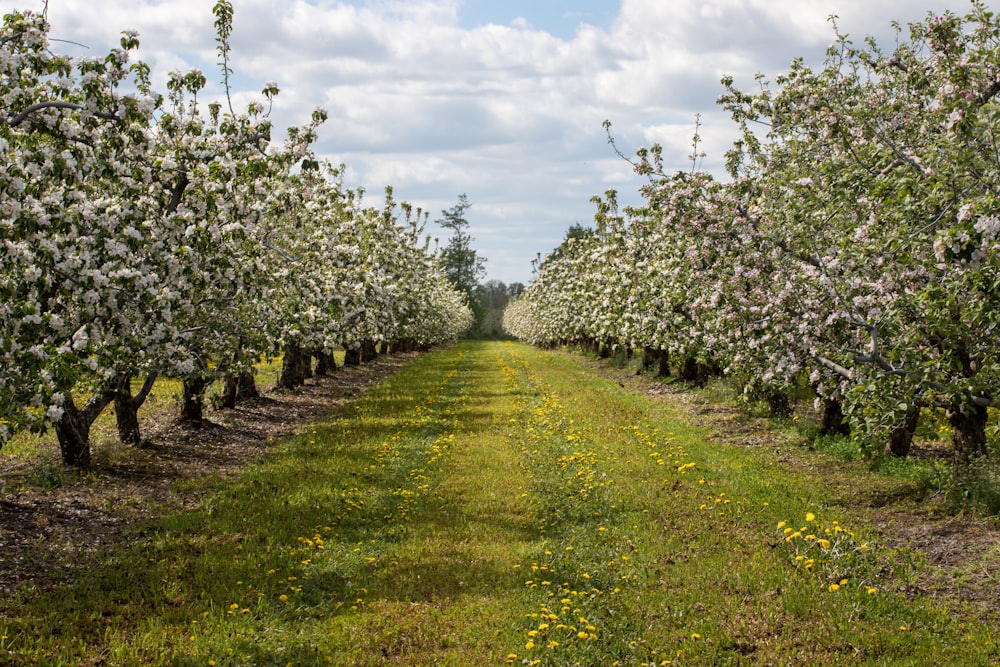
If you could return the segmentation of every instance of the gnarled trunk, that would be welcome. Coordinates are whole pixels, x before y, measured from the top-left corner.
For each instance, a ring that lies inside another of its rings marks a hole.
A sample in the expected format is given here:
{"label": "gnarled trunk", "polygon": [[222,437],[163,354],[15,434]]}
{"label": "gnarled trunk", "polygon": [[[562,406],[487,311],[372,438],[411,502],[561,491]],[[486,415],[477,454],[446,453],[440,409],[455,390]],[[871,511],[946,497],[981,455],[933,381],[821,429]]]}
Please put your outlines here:
{"label": "gnarled trunk", "polygon": [[689,382],[698,382],[699,378],[699,365],[694,357],[686,357],[683,362],[680,371],[680,379]]}
{"label": "gnarled trunk", "polygon": [[260,394],[256,386],[253,371],[243,371],[235,375],[230,374],[225,376],[223,382],[223,390],[220,396],[220,403],[223,408],[232,409],[241,401],[250,399],[259,398]]}
{"label": "gnarled trunk", "polygon": [[845,421],[844,416],[842,403],[837,399],[833,398],[824,398],[822,402],[823,408],[819,433],[822,435],[850,435],[850,425]]}
{"label": "gnarled trunk", "polygon": [[282,370],[277,383],[278,388],[293,389],[305,384],[307,365],[311,369],[311,359],[298,344],[290,343],[285,345],[282,363]]}
{"label": "gnarled trunk", "polygon": [[355,347],[345,349],[345,355],[344,366],[357,366],[361,364],[361,355],[360,348]]}
{"label": "gnarled trunk", "polygon": [[642,370],[648,372],[657,360],[658,354],[659,351],[650,346],[644,346],[642,356]]}
{"label": "gnarled trunk", "polygon": [[378,356],[376,343],[373,340],[367,339],[362,342],[360,350],[360,359],[364,364],[375,360]]}
{"label": "gnarled trunk", "polygon": [[114,398],[114,391],[96,392],[82,409],[78,408],[70,395],[65,396],[62,406],[64,415],[54,424],[63,461],[67,465],[78,467],[88,467],[91,461],[90,430],[94,422],[104,409]]}
{"label": "gnarled trunk", "polygon": [[956,465],[966,465],[975,459],[987,455],[986,426],[988,414],[986,408],[970,404],[969,405],[949,407],[945,412],[953,431],[953,441],[954,457]]}
{"label": "gnarled trunk", "polygon": [[657,377],[666,377],[670,375],[670,368],[669,363],[670,359],[669,352],[666,350],[662,349],[658,351],[657,362],[657,369],[656,373]]}
{"label": "gnarled trunk", "polygon": [[904,457],[908,455],[919,420],[919,409],[912,407],[907,411],[903,424],[894,427],[890,430],[887,445],[884,454],[899,457]]}
{"label": "gnarled trunk", "polygon": [[786,391],[768,389],[764,391],[764,399],[768,407],[770,417],[775,418],[786,418],[791,416],[792,410],[788,395]]}
{"label": "gnarled trunk", "polygon": [[260,398],[261,394],[256,385],[254,372],[251,369],[238,374],[237,379],[237,401],[247,400]]}
{"label": "gnarled trunk", "polygon": [[141,441],[141,435],[138,417],[138,411],[144,403],[152,389],[157,377],[157,373],[149,373],[139,393],[133,396],[131,392],[132,375],[124,373],[118,376],[114,396],[114,402],[117,428],[120,442],[127,444],[138,445]]}
{"label": "gnarled trunk", "polygon": [[204,394],[208,384],[207,378],[202,374],[188,376],[183,379],[183,390],[180,420],[190,422],[199,422],[204,420]]}
{"label": "gnarled trunk", "polygon": [[328,351],[318,350],[315,354],[317,361],[315,372],[317,376],[324,376],[336,372],[337,368],[337,365],[332,351]]}

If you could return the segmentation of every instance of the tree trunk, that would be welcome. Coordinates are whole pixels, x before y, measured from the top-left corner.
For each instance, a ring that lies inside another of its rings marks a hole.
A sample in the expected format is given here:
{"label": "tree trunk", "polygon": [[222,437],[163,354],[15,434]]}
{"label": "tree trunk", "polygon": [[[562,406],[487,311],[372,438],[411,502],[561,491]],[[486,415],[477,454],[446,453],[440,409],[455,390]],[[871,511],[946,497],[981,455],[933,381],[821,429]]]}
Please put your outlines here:
{"label": "tree trunk", "polygon": [[361,362],[366,363],[373,361],[377,358],[377,348],[376,343],[372,340],[367,339],[362,342],[360,350]]}
{"label": "tree trunk", "polygon": [[183,379],[183,393],[180,420],[190,422],[199,422],[204,420],[204,394],[208,384],[208,380],[203,374],[199,373],[200,374],[188,376]]}
{"label": "tree trunk", "polygon": [[904,457],[908,455],[912,444],[913,437],[917,427],[919,419],[919,409],[912,407],[907,411],[903,424],[894,427],[890,430],[887,445],[884,454],[899,457]]}
{"label": "tree trunk", "polygon": [[767,403],[770,417],[775,418],[788,418],[792,412],[791,406],[788,395],[785,391],[775,390],[765,390],[764,395],[765,402]]}
{"label": "tree trunk", "polygon": [[324,376],[336,372],[337,368],[337,364],[332,351],[327,351],[319,350],[316,354],[317,362],[315,372],[317,376]]}
{"label": "tree trunk", "polygon": [[714,361],[709,363],[698,363],[698,379],[697,381],[699,385],[705,385],[712,378],[719,377],[723,375],[721,368]]}
{"label": "tree trunk", "polygon": [[670,375],[669,358],[669,354],[667,350],[662,350],[658,350],[656,359],[657,363],[656,377],[666,377]]}
{"label": "tree trunk", "polygon": [[820,435],[850,435],[850,426],[844,419],[843,407],[841,402],[837,399],[831,398],[824,398],[822,402],[823,408],[820,429],[819,431]]}
{"label": "tree trunk", "polygon": [[689,382],[697,382],[699,378],[699,365],[694,357],[688,357],[684,359],[680,372],[680,379]]}
{"label": "tree trunk", "polygon": [[305,375],[304,371],[307,364],[311,366],[311,360],[297,344],[290,343],[285,346],[282,364],[282,370],[277,383],[277,387],[291,390],[303,385],[305,381]]}
{"label": "tree trunk", "polygon": [[237,400],[240,401],[260,398],[261,395],[256,385],[254,373],[251,369],[240,373],[237,378]]}
{"label": "tree trunk", "polygon": [[56,432],[62,458],[64,464],[77,467],[85,467],[89,466],[91,459],[90,455],[89,426],[84,423],[81,413],[76,407],[71,398],[67,397],[63,405],[63,415],[56,424]]}
{"label": "tree trunk", "polygon": [[658,351],[650,346],[643,346],[642,363],[642,370],[647,373],[652,367],[656,361],[658,356]]}
{"label": "tree trunk", "polygon": [[114,395],[114,403],[117,428],[120,442],[124,444],[137,445],[141,443],[141,435],[138,417],[138,411],[144,403],[151,391],[157,377],[157,373],[149,373],[142,387],[137,395],[133,397],[131,393],[131,384],[132,376],[128,374],[119,374]]}
{"label": "tree trunk", "polygon": [[219,397],[221,407],[227,409],[234,409],[238,401],[239,382],[237,376],[227,373],[223,378],[223,389]]}
{"label": "tree trunk", "polygon": [[962,406],[948,408],[946,414],[953,431],[953,442],[954,456],[956,465],[966,465],[977,458],[987,455],[986,426],[988,414],[986,409],[970,404]]}
{"label": "tree trunk", "polygon": [[96,392],[82,409],[77,408],[71,396],[67,395],[62,405],[63,415],[55,424],[56,434],[64,464],[76,467],[88,467],[91,461],[91,451],[89,438],[90,430],[94,422],[104,409],[114,398],[115,391]]}
{"label": "tree trunk", "polygon": [[253,399],[260,398],[260,393],[257,388],[253,371],[242,371],[234,375],[225,375],[223,391],[220,400],[222,407],[229,409],[234,408],[239,402]]}
{"label": "tree trunk", "polygon": [[307,351],[303,351],[300,358],[301,368],[301,375],[303,379],[303,385],[305,379],[310,379],[314,377],[312,358],[312,354]]}
{"label": "tree trunk", "polygon": [[360,348],[347,348],[345,351],[345,355],[344,366],[356,366],[361,364],[361,355]]}

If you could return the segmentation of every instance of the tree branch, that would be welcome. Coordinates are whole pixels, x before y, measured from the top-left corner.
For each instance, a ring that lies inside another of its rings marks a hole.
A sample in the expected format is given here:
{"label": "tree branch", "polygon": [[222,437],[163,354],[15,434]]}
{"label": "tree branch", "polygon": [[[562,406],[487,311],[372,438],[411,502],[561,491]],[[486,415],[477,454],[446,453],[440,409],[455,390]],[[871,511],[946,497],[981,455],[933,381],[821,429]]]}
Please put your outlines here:
{"label": "tree branch", "polygon": [[[48,108],[63,109],[78,111],[82,111],[86,109],[81,105],[74,103],[62,101],[47,101],[35,103],[29,106],[13,117],[0,117],[0,123],[4,123],[11,127],[16,127],[26,120],[31,114]],[[110,113],[96,111],[92,113],[97,117],[107,120],[116,122],[122,120],[117,116]]]}
{"label": "tree branch", "polygon": [[985,105],[998,94],[1000,94],[1000,81],[995,80],[987,89],[980,94],[976,101],[979,106],[983,106]]}

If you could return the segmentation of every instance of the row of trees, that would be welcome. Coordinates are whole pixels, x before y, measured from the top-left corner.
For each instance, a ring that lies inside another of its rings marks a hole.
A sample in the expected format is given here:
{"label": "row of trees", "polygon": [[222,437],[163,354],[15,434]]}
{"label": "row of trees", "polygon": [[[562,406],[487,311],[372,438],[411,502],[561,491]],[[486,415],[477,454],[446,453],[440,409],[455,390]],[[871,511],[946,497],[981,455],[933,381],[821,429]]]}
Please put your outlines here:
{"label": "row of trees", "polygon": [[[152,91],[149,67],[129,58],[139,44],[136,34],[124,32],[120,47],[101,58],[76,59],[54,53],[45,16],[27,12],[6,14],[0,34],[0,394],[0,445],[18,430],[55,427],[65,463],[88,464],[90,424],[113,401],[123,439],[139,440],[137,412],[157,375],[170,375],[184,380],[184,416],[199,419],[205,387],[214,378],[226,377],[225,401],[253,391],[251,366],[263,356],[284,352],[283,384],[299,384],[316,357],[328,368],[333,348],[344,347],[353,355],[396,346],[424,346],[457,337],[471,325],[471,313],[462,295],[451,286],[421,234],[427,215],[395,202],[389,189],[382,204],[368,206],[361,190],[344,188],[340,168],[318,161],[310,149],[326,113],[317,109],[305,125],[290,129],[284,142],[273,141],[268,112],[279,88],[270,81],[245,112],[235,112],[229,99],[231,4],[222,0],[213,7],[226,94],[224,101],[205,105],[198,99],[207,82],[201,72],[171,73],[165,96]],[[132,396],[134,378],[147,378],[141,392]]]}
{"label": "row of trees", "polygon": [[484,283],[479,282],[486,274],[485,261],[472,246],[473,238],[468,230],[470,224],[466,218],[466,212],[471,206],[466,195],[461,194],[455,207],[442,211],[442,217],[436,220],[437,224],[452,233],[439,254],[443,270],[456,289],[465,295],[472,311],[474,323],[466,335],[481,338],[496,338],[502,336],[502,316],[508,302],[520,295],[524,288],[523,284],[515,282],[508,286],[501,281],[489,280]]}
{"label": "row of trees", "polygon": [[577,344],[645,350],[648,361],[674,366],[689,378],[719,370],[741,380],[749,395],[766,399],[775,414],[787,413],[791,391],[810,385],[826,412],[826,430],[851,429],[863,444],[887,443],[891,452],[905,455],[921,406],[943,407],[953,431],[955,461],[961,465],[987,455],[986,418],[1000,391],[1000,111],[1000,22],[977,0],[966,16],[934,15],[901,29],[891,53],[869,40],[859,47],[838,33],[822,68],[812,69],[798,59],[772,84],[760,76],[754,91],[739,90],[728,77],[720,102],[739,126],[739,138],[727,155],[728,181],[698,170],[699,138],[695,136],[691,172],[665,174],[659,146],[637,151],[635,171],[649,178],[642,207],[620,211],[612,193],[599,200],[595,231],[575,234],[537,266],[534,280],[505,313],[505,328],[515,336],[540,344]]}

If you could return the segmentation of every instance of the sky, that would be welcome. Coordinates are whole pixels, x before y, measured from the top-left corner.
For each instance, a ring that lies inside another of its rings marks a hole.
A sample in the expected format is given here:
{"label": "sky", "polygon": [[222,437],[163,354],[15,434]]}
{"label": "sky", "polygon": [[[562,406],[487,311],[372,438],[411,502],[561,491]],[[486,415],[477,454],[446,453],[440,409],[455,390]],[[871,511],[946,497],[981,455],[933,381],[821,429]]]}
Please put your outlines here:
{"label": "sky", "polygon": [[[444,245],[448,235],[433,222],[464,193],[473,206],[465,213],[478,255],[486,259],[487,279],[527,283],[532,279],[532,259],[557,247],[572,224],[591,226],[595,209],[592,197],[616,189],[621,203],[638,204],[642,181],[609,144],[602,123],[609,119],[617,146],[628,156],[639,148],[661,143],[667,171],[690,169],[691,140],[698,115],[705,159],[699,166],[724,178],[723,157],[735,136],[735,126],[716,104],[724,74],[733,76],[738,87],[752,89],[758,72],[773,80],[798,56],[817,66],[835,35],[829,17],[858,44],[869,34],[890,50],[895,38],[891,22],[909,23],[946,10],[961,14],[971,9],[969,0],[465,0],[234,0],[233,36],[234,102],[244,108],[269,80],[281,88],[270,117],[278,128],[304,124],[317,106],[330,113],[315,149],[320,156],[347,165],[346,184],[365,187],[371,205],[381,202],[385,186],[392,186],[395,198],[430,212],[426,233]],[[137,29],[142,44],[138,56],[152,67],[155,87],[163,93],[169,71],[201,69],[211,82],[203,100],[222,99],[211,0],[48,0],[48,15],[58,52],[99,57],[117,44],[122,30]],[[29,0],[5,9],[41,10],[45,2]]]}

